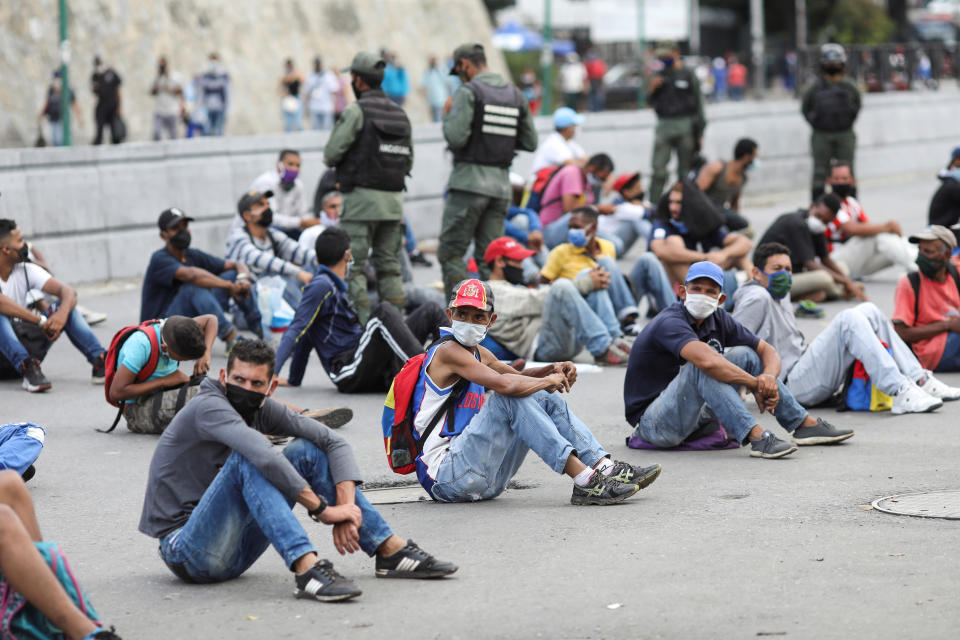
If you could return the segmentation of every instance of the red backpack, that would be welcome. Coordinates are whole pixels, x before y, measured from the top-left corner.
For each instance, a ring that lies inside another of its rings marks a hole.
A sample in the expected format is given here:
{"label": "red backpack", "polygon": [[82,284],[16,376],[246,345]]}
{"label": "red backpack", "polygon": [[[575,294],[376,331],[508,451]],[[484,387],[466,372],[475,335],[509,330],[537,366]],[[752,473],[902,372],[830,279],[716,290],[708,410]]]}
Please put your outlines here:
{"label": "red backpack", "polygon": [[145,321],[138,325],[124,327],[114,335],[105,356],[105,375],[104,390],[106,401],[110,404],[119,408],[118,414],[109,429],[100,431],[106,433],[112,432],[118,424],[123,412],[123,402],[113,400],[110,395],[110,389],[118,367],[119,352],[127,340],[137,331],[141,331],[148,337],[150,344],[150,355],[148,361],[136,375],[135,382],[141,383],[147,380],[156,370],[161,353],[160,346],[154,326],[160,324],[160,320],[155,319]]}
{"label": "red backpack", "polygon": [[557,174],[565,165],[545,167],[536,172],[529,194],[524,206],[539,213],[543,208],[561,200],[561,197],[545,202],[543,200],[546,188]]}

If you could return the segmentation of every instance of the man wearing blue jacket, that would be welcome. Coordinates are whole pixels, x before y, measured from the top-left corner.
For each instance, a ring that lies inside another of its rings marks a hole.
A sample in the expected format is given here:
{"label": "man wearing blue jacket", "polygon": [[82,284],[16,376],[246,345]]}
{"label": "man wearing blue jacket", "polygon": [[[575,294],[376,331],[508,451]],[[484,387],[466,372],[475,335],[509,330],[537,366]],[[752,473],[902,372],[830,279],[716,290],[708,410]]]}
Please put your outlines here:
{"label": "man wearing blue jacket", "polygon": [[287,383],[294,387],[301,384],[311,348],[315,349],[325,370],[340,392],[348,393],[387,391],[394,377],[407,359],[424,352],[424,341],[439,338],[438,327],[450,325],[443,310],[437,303],[428,302],[420,306],[405,320],[394,305],[382,302],[374,308],[366,325],[361,324],[349,298],[347,280],[353,260],[350,248],[350,236],[337,226],[325,229],[317,238],[315,248],[319,268],[316,275],[305,287],[293,321],[286,331],[278,349],[275,372],[278,376],[286,361],[292,357]]}

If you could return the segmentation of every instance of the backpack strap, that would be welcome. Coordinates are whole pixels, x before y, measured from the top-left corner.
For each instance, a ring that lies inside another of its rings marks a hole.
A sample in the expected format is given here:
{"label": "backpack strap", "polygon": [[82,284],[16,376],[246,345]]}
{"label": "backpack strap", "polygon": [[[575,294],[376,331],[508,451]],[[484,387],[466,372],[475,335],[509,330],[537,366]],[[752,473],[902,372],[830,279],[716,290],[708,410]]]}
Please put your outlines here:
{"label": "backpack strap", "polygon": [[109,428],[105,430],[97,428],[95,430],[101,433],[110,433],[115,430],[118,425],[123,413],[125,406],[124,401],[121,401],[118,410],[117,414],[113,422]]}
{"label": "backpack strap", "polygon": [[150,355],[148,361],[138,373],[135,378],[135,383],[141,383],[147,380],[155,371],[158,364],[161,351],[157,333],[153,328],[160,322],[157,320],[151,320],[141,324],[139,328],[148,338],[150,345]]}
{"label": "backpack strap", "polygon": [[919,306],[919,294],[920,280],[918,272],[911,272],[906,275],[914,294],[914,322],[916,325]]}
{"label": "backpack strap", "polygon": [[[540,192],[542,198],[545,194],[546,190],[560,170],[568,165],[558,165],[551,173],[544,184],[542,189]],[[541,201],[539,205],[539,210],[541,210],[545,207],[556,203],[562,201],[562,194],[561,196],[546,202]]]}
{"label": "backpack strap", "polygon": [[448,423],[452,421],[455,411],[456,405],[459,400],[460,396],[470,383],[468,379],[462,378],[452,387],[449,396],[433,416],[424,430],[421,434],[416,444],[418,455],[422,454],[423,445],[439,422],[442,416],[446,415]]}

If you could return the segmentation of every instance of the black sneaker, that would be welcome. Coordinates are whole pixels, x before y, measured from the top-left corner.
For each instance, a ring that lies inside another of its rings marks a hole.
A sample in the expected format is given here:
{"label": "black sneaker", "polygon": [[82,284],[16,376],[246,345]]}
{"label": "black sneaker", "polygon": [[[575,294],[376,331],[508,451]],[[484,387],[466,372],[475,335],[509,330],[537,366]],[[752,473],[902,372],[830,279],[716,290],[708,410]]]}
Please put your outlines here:
{"label": "black sneaker", "polygon": [[98,356],[92,366],[92,375],[91,380],[93,385],[103,385],[105,381],[105,359],[106,353],[104,352]]}
{"label": "black sneaker", "polygon": [[324,559],[319,561],[306,572],[295,576],[296,590],[295,595],[299,598],[310,598],[325,602],[342,601],[359,596],[363,593],[353,582],[337,573],[329,560]]}
{"label": "black sneaker", "polygon": [[315,410],[304,409],[300,414],[323,424],[332,429],[338,428],[346,424],[352,420],[353,412],[349,407],[336,407],[327,409]]}
{"label": "black sneaker", "polygon": [[751,449],[750,456],[771,459],[781,458],[797,451],[797,447],[778,438],[772,433],[768,431],[764,431],[762,437],[758,440],[750,442]]}
{"label": "black sneaker", "polygon": [[23,381],[22,386],[29,392],[41,392],[50,389],[52,385],[41,371],[39,361],[35,358],[27,358],[21,366],[21,372],[23,375]]}
{"label": "black sneaker", "polygon": [[622,501],[638,492],[641,488],[635,484],[625,484],[606,476],[601,472],[595,471],[591,477],[588,485],[584,488],[574,484],[571,503],[575,505],[609,505]]}
{"label": "black sneaker", "polygon": [[35,466],[31,464],[22,474],[22,479],[24,483],[28,482],[30,480],[35,476],[36,472]]}
{"label": "black sneaker", "polygon": [[377,555],[375,565],[376,578],[400,578],[425,579],[442,577],[456,572],[458,567],[451,563],[438,560],[420,548],[411,540],[407,540],[407,544],[401,550],[390,556],[384,557]]}
{"label": "black sneaker", "polygon": [[120,636],[116,634],[115,627],[112,626],[108,629],[102,629],[98,631],[91,636],[95,640],[122,640]]}
{"label": "black sneaker", "polygon": [[426,257],[422,252],[416,250],[408,254],[411,264],[415,266],[427,267],[431,267],[433,266],[432,262],[428,259]]}
{"label": "black sneaker", "polygon": [[822,418],[818,418],[816,424],[811,426],[801,426],[794,430],[792,439],[795,444],[800,445],[813,445],[834,444],[845,440],[853,436],[854,432],[848,429],[838,429],[828,422],[824,421]]}
{"label": "black sneaker", "polygon": [[662,470],[662,466],[657,464],[646,467],[633,466],[626,462],[620,461],[614,461],[614,466],[610,473],[607,477],[614,480],[627,484],[636,484],[641,490],[653,483],[660,474]]}

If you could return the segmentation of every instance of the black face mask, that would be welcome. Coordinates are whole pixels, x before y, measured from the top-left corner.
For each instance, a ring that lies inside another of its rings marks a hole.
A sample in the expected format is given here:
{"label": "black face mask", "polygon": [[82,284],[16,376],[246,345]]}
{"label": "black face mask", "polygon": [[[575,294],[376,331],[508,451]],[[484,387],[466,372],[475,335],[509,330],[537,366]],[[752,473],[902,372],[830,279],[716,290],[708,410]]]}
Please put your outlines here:
{"label": "black face mask", "polygon": [[187,249],[191,243],[191,235],[189,231],[185,229],[182,229],[169,239],[171,245],[175,248],[181,250]]}
{"label": "black face mask", "polygon": [[354,95],[358,98],[360,97],[362,92],[360,90],[357,85],[356,81],[351,81],[351,88],[353,91]]}
{"label": "black face mask", "polygon": [[920,252],[916,260],[916,263],[920,272],[929,279],[934,279],[947,264],[947,260],[939,260],[930,258]]}
{"label": "black face mask", "polygon": [[524,284],[523,271],[522,267],[518,267],[511,265],[504,265],[503,271],[505,280],[512,284],[517,285]]}
{"label": "black face mask", "polygon": [[225,386],[225,395],[228,401],[232,406],[248,425],[252,425],[254,418],[264,402],[266,398],[266,394],[251,391],[239,386],[227,383]]}
{"label": "black face mask", "polygon": [[29,262],[29,248],[26,242],[16,251],[17,254],[18,262]]}
{"label": "black face mask", "polygon": [[849,184],[836,184],[831,186],[832,192],[842,199],[854,195],[854,189],[853,185]]}
{"label": "black face mask", "polygon": [[261,217],[257,220],[256,224],[263,227],[268,227],[272,224],[273,220],[273,214],[272,209],[268,208],[261,213]]}

